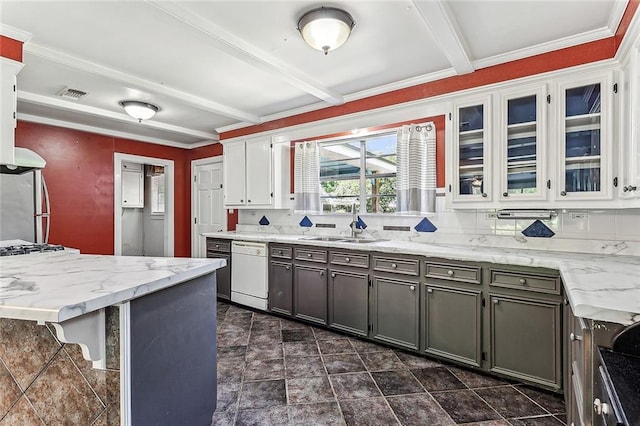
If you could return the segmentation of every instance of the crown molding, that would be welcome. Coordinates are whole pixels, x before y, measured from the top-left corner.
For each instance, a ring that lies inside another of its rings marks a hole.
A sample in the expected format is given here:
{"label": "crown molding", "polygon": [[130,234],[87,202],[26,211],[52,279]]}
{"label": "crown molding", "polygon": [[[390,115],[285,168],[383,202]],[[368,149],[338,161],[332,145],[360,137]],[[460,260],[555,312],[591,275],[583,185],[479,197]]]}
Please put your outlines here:
{"label": "crown molding", "polygon": [[5,24],[0,23],[0,35],[14,39],[25,43],[31,39],[32,35],[31,33],[27,32]]}

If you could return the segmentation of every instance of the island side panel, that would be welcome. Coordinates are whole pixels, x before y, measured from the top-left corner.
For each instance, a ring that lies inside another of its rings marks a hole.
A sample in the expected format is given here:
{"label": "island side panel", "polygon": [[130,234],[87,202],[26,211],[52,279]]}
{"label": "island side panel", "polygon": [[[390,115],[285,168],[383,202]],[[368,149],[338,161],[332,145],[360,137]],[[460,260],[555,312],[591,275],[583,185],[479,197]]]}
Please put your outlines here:
{"label": "island side panel", "polygon": [[119,308],[115,307],[106,307],[107,370],[92,369],[92,362],[84,359],[79,345],[60,343],[51,324],[38,326],[37,322],[0,318],[0,424],[15,425],[38,424],[95,424],[118,425],[120,421],[119,320]]}
{"label": "island side panel", "polygon": [[170,425],[180,424],[199,425],[209,425],[216,405],[216,272],[180,284],[130,301],[130,359],[131,389],[130,400],[132,424],[147,424]]}

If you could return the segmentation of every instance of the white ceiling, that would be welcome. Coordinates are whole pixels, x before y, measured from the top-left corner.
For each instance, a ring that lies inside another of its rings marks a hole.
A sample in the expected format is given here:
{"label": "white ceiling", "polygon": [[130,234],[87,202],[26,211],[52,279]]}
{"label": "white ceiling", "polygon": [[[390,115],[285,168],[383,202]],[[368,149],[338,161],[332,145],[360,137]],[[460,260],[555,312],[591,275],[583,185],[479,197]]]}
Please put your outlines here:
{"label": "white ceiling", "polygon": [[[10,35],[17,29],[31,35],[24,47],[24,67],[18,76],[19,118],[184,147],[198,146],[217,140],[218,133],[430,81],[577,44],[613,36],[628,0],[426,0],[364,0],[323,3],[309,0],[269,1],[0,1],[0,32]],[[346,44],[326,56],[304,44],[295,27],[302,13],[319,6],[332,6],[347,9],[357,23]],[[139,123],[125,114],[118,102],[131,99],[154,103],[162,109],[153,119]],[[68,100],[56,94],[66,86],[89,93],[78,101]]]}

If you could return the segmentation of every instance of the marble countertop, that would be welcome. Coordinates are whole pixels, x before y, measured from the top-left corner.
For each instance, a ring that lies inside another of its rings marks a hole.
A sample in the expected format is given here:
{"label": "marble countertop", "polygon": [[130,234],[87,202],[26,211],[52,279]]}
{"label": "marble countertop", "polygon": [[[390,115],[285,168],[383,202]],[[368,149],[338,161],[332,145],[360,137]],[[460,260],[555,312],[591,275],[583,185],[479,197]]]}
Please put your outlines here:
{"label": "marble countertop", "polygon": [[0,318],[6,318],[54,322],[61,322],[101,308],[139,297],[192,279],[213,272],[227,263],[222,259],[166,258],[95,255],[80,254],[74,251],[58,251],[25,255],[0,257]]}
{"label": "marble countertop", "polygon": [[388,253],[397,253],[419,255],[464,261],[485,262],[508,265],[548,268],[558,270],[562,278],[566,295],[576,316],[628,325],[640,321],[640,258],[632,256],[601,255],[535,250],[523,250],[470,246],[461,246],[389,240],[362,244],[346,242],[332,242],[313,240],[304,240],[310,236],[276,234],[220,232],[202,234],[208,237],[260,242],[276,242],[309,245]]}

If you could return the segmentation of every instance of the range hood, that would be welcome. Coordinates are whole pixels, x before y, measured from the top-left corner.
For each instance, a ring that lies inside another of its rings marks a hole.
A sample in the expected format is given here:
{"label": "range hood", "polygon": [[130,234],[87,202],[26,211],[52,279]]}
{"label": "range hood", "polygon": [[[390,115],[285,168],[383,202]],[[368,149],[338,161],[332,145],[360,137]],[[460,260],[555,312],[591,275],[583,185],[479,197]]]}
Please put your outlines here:
{"label": "range hood", "polygon": [[0,165],[0,173],[5,174],[21,174],[36,169],[41,169],[45,167],[46,161],[39,155],[33,151],[25,148],[15,147],[14,150],[14,159],[13,164],[4,164]]}

